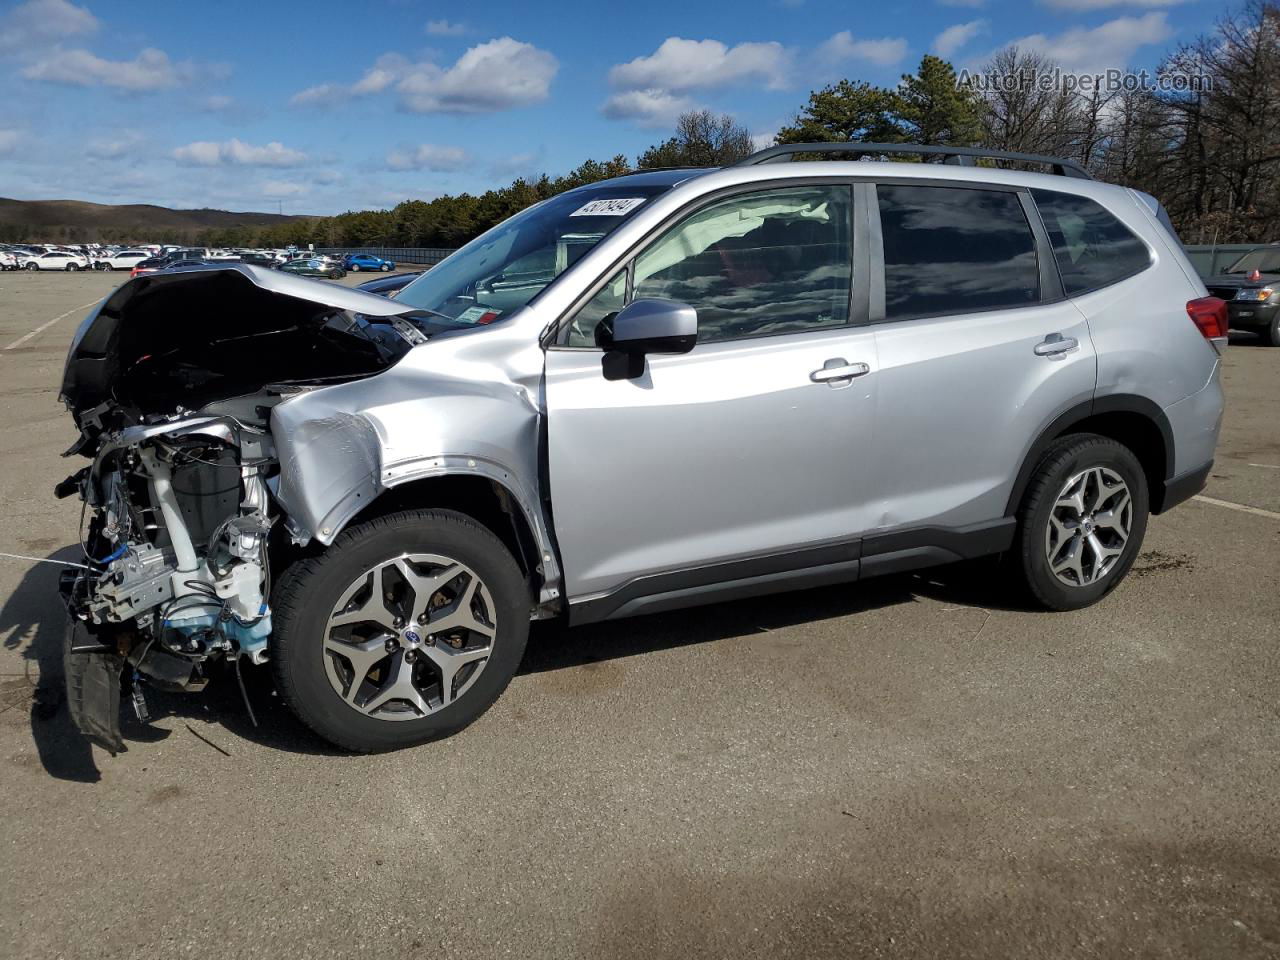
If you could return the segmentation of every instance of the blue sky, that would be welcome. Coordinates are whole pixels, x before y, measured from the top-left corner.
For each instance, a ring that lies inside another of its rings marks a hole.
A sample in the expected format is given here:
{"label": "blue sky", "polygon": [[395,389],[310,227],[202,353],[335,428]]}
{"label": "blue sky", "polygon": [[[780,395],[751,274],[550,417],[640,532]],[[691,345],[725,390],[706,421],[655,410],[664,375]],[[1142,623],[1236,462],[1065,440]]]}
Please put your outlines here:
{"label": "blue sky", "polygon": [[1046,52],[1069,69],[1151,68],[1175,45],[1207,30],[1225,7],[1207,0],[935,0],[869,4],[815,0],[722,0],[713,4],[653,0],[643,3],[390,0],[271,2],[134,3],[122,0],[0,2],[0,69],[5,97],[0,116],[0,196],[176,206],[325,214],[502,185],[521,174],[564,172],[588,157],[634,156],[669,133],[672,116],[694,106],[728,112],[763,139],[792,117],[813,89],[844,76],[891,85],[927,52],[941,52],[958,65],[975,65],[1011,41]]}

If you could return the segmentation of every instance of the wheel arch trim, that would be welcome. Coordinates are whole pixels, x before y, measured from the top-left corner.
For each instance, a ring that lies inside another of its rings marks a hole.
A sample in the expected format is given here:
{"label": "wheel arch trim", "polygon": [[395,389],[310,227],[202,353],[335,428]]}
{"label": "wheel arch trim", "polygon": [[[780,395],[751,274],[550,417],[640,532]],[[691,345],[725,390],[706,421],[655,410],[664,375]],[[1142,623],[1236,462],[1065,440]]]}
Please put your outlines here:
{"label": "wheel arch trim", "polygon": [[1035,470],[1053,442],[1076,426],[1094,418],[1114,414],[1137,416],[1149,422],[1160,434],[1163,450],[1163,458],[1159,478],[1162,482],[1157,490],[1155,483],[1150,490],[1152,513],[1160,513],[1163,505],[1164,484],[1174,478],[1175,440],[1169,419],[1161,408],[1150,399],[1134,394],[1112,394],[1079,403],[1060,414],[1043,429],[1024,454],[1006,506],[1005,516],[1015,516]]}

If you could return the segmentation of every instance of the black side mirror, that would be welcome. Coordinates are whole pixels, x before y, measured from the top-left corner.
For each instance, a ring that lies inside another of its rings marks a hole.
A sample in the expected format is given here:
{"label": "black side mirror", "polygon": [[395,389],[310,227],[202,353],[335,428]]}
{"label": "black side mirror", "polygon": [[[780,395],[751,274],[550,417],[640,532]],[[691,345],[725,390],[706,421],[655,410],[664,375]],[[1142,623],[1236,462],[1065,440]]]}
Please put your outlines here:
{"label": "black side mirror", "polygon": [[633,301],[616,314],[601,321],[596,330],[597,344],[606,350],[603,365],[606,379],[633,379],[643,374],[645,354],[680,354],[689,352],[696,345],[698,330],[697,312],[693,307],[680,302],[642,297]]}

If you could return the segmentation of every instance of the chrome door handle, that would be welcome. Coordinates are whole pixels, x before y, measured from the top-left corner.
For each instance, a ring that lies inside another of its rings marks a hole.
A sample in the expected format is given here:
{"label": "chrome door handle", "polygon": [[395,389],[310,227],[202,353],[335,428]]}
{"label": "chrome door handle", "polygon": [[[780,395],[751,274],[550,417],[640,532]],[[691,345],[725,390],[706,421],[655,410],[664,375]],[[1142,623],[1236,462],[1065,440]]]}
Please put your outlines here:
{"label": "chrome door handle", "polygon": [[1065,337],[1059,333],[1051,333],[1041,342],[1034,347],[1034,353],[1039,356],[1056,357],[1075,350],[1079,347],[1078,340],[1072,337]]}
{"label": "chrome door handle", "polygon": [[857,377],[863,376],[871,372],[868,364],[859,362],[855,363],[849,363],[843,358],[833,358],[826,361],[822,369],[814,371],[810,374],[811,381],[815,383],[828,383],[834,386],[841,382],[849,381]]}

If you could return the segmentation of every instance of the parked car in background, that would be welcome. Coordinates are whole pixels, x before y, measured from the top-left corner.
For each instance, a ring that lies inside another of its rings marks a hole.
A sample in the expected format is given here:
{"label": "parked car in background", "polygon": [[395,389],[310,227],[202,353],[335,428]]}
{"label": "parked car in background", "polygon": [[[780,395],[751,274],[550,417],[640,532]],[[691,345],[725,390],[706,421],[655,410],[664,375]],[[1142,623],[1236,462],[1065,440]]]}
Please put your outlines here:
{"label": "parked car in background", "polygon": [[0,249],[0,269],[5,270],[17,270],[19,267],[19,260],[17,255],[11,251],[6,249]]}
{"label": "parked car in background", "polygon": [[1227,301],[1230,328],[1257,333],[1267,345],[1280,348],[1280,245],[1269,245],[1256,248],[1240,257],[1221,274],[1205,279],[1205,285],[1210,294]]}
{"label": "parked car in background", "polygon": [[193,258],[186,258],[178,260],[168,261],[155,272],[166,272],[184,269],[192,267],[203,266],[208,265],[211,261]]}
{"label": "parked car in background", "polygon": [[1232,264],[1243,255],[1264,245],[1258,244],[1198,244],[1194,245],[1184,245],[1183,250],[1201,278],[1207,278],[1221,274]]}
{"label": "parked car in background", "polygon": [[247,252],[242,254],[238,258],[239,262],[271,269],[278,267],[278,262],[275,256],[269,253]]}
{"label": "parked car in background", "polygon": [[357,289],[387,297],[394,298],[406,286],[422,275],[422,271],[409,272],[378,278],[359,284]]}
{"label": "parked car in background", "polygon": [[139,262],[132,268],[130,276],[131,279],[140,275],[154,273],[164,268],[169,262],[165,257],[153,257]]}
{"label": "parked car in background", "polygon": [[367,253],[360,253],[356,254],[348,254],[342,258],[341,262],[344,268],[353,272],[368,271],[374,271],[391,272],[395,267],[395,263]]}
{"label": "parked car in background", "polygon": [[21,261],[22,268],[28,270],[59,270],[73,272],[85,269],[90,269],[90,262],[82,255],[66,251],[52,250],[41,254],[32,255]]}
{"label": "parked car in background", "polygon": [[346,276],[346,271],[340,264],[317,257],[312,258],[302,258],[289,261],[277,268],[281,271],[302,276],[323,277],[334,280]]}
{"label": "parked car in background", "polygon": [[142,261],[151,257],[148,252],[140,250],[124,250],[119,252],[101,254],[95,257],[93,263],[95,269],[104,270],[131,270]]}

